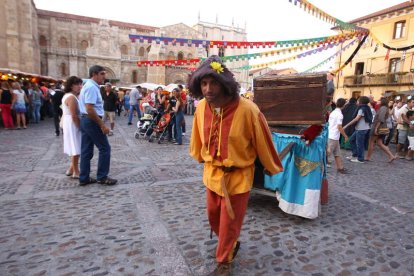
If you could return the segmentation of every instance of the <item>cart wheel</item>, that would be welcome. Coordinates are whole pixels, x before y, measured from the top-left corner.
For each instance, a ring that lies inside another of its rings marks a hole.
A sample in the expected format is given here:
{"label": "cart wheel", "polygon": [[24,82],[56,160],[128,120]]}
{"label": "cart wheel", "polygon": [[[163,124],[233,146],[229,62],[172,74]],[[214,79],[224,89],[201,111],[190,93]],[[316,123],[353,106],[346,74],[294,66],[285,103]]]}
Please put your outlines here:
{"label": "cart wheel", "polygon": [[161,144],[161,140],[158,140],[158,144]]}
{"label": "cart wheel", "polygon": [[152,143],[153,142],[153,138],[151,136],[148,140],[148,142]]}
{"label": "cart wheel", "polygon": [[135,139],[139,139],[140,137],[139,133],[135,133]]}

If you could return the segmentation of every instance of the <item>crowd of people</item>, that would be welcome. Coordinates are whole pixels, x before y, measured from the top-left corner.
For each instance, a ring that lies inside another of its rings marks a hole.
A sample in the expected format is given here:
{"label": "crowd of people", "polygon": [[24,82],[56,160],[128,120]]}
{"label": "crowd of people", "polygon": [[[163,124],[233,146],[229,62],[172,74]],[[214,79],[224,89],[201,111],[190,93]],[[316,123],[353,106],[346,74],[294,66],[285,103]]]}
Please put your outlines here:
{"label": "crowd of people", "polygon": [[46,83],[41,83],[39,84],[26,81],[22,82],[14,81],[2,81],[0,85],[0,106],[4,128],[7,130],[17,130],[26,129],[30,123],[36,124],[48,117],[50,118],[54,118],[55,124],[55,133],[58,137],[60,135],[59,126],[59,119],[61,116],[61,112],[60,105],[63,94],[61,83],[54,84]]}
{"label": "crowd of people", "polygon": [[[116,184],[116,180],[109,177],[110,155],[111,150],[107,136],[112,136],[114,132],[116,115],[121,116],[123,111],[128,120],[128,125],[133,125],[134,116],[139,120],[145,111],[145,107],[149,106],[157,110],[159,114],[170,113],[174,119],[168,126],[168,140],[177,145],[183,145],[182,136],[186,134],[186,127],[184,114],[194,114],[196,102],[187,94],[182,85],[178,85],[170,92],[166,91],[160,86],[154,91],[148,90],[138,86],[132,89],[117,89],[110,82],[105,83],[105,69],[97,65],[90,68],[90,79],[85,81],[75,76],[69,77],[66,82],[50,83],[38,83],[11,81],[2,81],[0,85],[0,109],[5,130],[14,130],[27,129],[29,123],[38,124],[47,117],[53,118],[55,135],[59,137],[63,131],[63,152],[71,157],[70,165],[65,174],[74,179],[79,179],[80,185],[85,185],[97,182],[110,185]],[[94,145],[98,148],[99,152],[97,179],[90,177],[90,162],[92,158]],[[105,126],[108,120],[111,127]]]}
{"label": "crowd of people", "polygon": [[[330,166],[329,157],[331,154],[334,156],[337,169],[339,173],[349,173],[344,167],[341,157],[340,145],[346,149],[351,149],[352,155],[345,157],[351,162],[360,164],[373,161],[372,156],[376,146],[382,150],[386,156],[389,163],[397,159],[413,160],[414,146],[414,97],[409,95],[404,103],[399,95],[392,100],[382,97],[379,102],[374,101],[373,97],[362,96],[357,99],[351,98],[347,102],[341,98],[336,101],[336,108],[329,114],[329,138],[327,154],[328,156],[328,166]],[[396,152],[394,153],[390,150],[389,145],[392,142],[396,144]]]}
{"label": "crowd of people", "polygon": [[[181,84],[169,92],[160,87],[151,92],[138,86],[130,90],[121,89],[115,90],[111,83],[104,83],[106,75],[104,67],[96,65],[89,69],[89,79],[85,82],[75,76],[67,78],[63,91],[60,85],[35,84],[12,82],[1,82],[0,100],[3,122],[5,129],[27,129],[27,122],[39,123],[45,116],[54,117],[55,133],[58,137],[63,129],[63,152],[72,158],[65,175],[78,180],[81,187],[96,182],[105,185],[115,185],[117,180],[109,177],[111,152],[108,136],[114,135],[115,116],[127,116],[127,125],[134,125],[134,116],[139,120],[146,112],[146,106],[155,109],[159,115],[170,113],[174,119],[168,130],[168,138],[177,145],[182,145],[182,137],[186,132],[184,113],[191,114],[195,112],[190,145],[190,155],[205,166],[203,181],[206,188],[207,214],[211,229],[218,237],[216,253],[217,268],[214,273],[228,275],[233,261],[241,245],[239,237],[252,185],[256,158],[260,158],[265,174],[272,175],[284,170],[274,147],[266,120],[256,105],[249,100],[239,96],[239,85],[218,56],[211,56],[190,76],[188,86],[193,98],[185,92]],[[399,96],[391,100],[382,97],[378,103],[372,97],[363,96],[347,100],[340,98],[327,104],[327,120],[329,124],[327,149],[328,163],[333,155],[338,173],[349,173],[341,157],[341,148],[351,149],[353,155],[346,157],[350,162],[361,164],[371,161],[376,145],[382,150],[390,163],[398,159],[413,160],[414,146],[414,98],[409,95],[404,102]],[[96,178],[91,177],[91,161],[95,145],[99,152]],[[396,153],[390,150],[389,143],[396,143]],[[110,123],[109,129],[105,123],[108,119]]]}

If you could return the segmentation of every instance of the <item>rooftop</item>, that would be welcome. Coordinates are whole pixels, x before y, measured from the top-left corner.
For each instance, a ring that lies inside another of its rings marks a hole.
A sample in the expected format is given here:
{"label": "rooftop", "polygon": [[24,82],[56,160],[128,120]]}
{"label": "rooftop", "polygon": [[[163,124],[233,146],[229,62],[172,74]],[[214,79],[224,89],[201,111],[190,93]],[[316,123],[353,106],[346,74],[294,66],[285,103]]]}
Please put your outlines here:
{"label": "rooftop", "polygon": [[347,23],[356,23],[369,19],[376,17],[394,12],[405,9],[410,7],[414,7],[414,1],[412,0],[410,0],[390,7],[373,13],[367,15],[353,20]]}
{"label": "rooftop", "polygon": [[[38,9],[37,12],[39,16],[51,17],[62,18],[62,19],[75,20],[86,22],[94,23],[98,24],[102,19],[96,18],[77,15],[58,12],[44,10]],[[134,29],[146,31],[154,31],[160,28],[157,27],[143,25],[125,22],[116,21],[112,20],[108,20],[110,26],[114,26]]]}

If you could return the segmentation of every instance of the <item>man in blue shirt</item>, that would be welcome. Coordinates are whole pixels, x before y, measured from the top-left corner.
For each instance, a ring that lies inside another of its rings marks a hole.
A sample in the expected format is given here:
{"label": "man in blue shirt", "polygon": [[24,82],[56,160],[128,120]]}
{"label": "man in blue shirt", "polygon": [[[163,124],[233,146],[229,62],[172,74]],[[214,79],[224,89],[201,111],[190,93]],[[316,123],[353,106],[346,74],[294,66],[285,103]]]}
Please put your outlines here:
{"label": "man in blue shirt", "polygon": [[[81,186],[97,182],[101,184],[110,185],[116,184],[117,180],[108,177],[110,165],[111,148],[106,135],[109,134],[109,130],[105,125],[102,119],[104,113],[102,96],[101,95],[99,85],[104,83],[106,74],[105,70],[102,66],[94,65],[89,70],[90,79],[86,81],[85,85],[83,86],[79,96],[79,107],[81,115],[80,126],[82,138],[81,143],[80,170],[79,182]],[[99,153],[97,179],[91,178],[90,175],[90,162],[93,156],[94,145],[98,147]]]}
{"label": "man in blue shirt", "polygon": [[138,118],[139,121],[141,117],[141,113],[139,105],[140,101],[142,97],[141,90],[141,86],[137,86],[136,88],[132,89],[129,95],[130,99],[130,112],[128,118],[128,125],[132,125],[132,119],[134,114],[134,110],[136,110]]}

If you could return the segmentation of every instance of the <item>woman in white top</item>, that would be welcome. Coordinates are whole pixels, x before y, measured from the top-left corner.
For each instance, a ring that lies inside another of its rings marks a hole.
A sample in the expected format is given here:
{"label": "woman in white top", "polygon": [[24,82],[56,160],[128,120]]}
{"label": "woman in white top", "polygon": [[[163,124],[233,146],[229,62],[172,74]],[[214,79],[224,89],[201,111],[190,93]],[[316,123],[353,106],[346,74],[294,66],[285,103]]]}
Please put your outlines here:
{"label": "woman in white top", "polygon": [[71,163],[69,168],[66,172],[66,176],[72,176],[72,178],[77,179],[79,178],[79,166],[78,166],[81,147],[80,116],[78,99],[77,97],[79,94],[82,87],[82,79],[75,76],[72,76],[67,79],[64,91],[65,94],[62,99],[62,121],[61,125],[63,130],[64,153],[68,154],[71,158]]}
{"label": "woman in white top", "polygon": [[21,88],[20,84],[18,82],[14,82],[12,85],[13,93],[13,97],[12,104],[11,108],[14,109],[15,113],[16,113],[17,129],[21,129],[21,124],[25,130],[27,128],[26,123],[25,112],[26,114],[26,102],[28,102],[28,99],[25,93]]}

